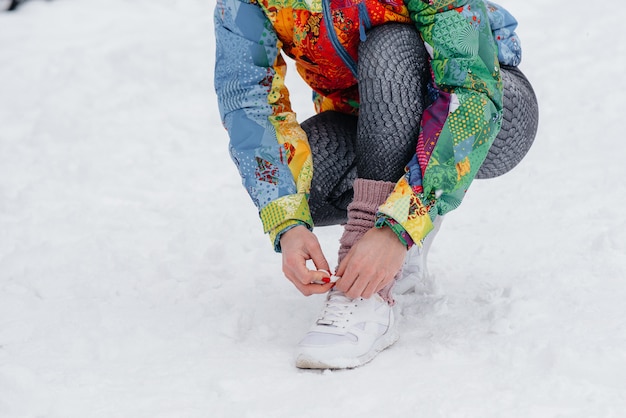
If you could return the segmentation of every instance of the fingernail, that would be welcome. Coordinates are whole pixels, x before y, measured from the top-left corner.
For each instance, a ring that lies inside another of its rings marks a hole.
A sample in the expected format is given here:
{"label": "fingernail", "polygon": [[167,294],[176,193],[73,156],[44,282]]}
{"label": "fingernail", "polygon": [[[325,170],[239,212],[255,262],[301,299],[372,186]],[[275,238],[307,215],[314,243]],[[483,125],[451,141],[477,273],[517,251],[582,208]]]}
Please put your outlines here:
{"label": "fingernail", "polygon": [[322,278],[322,282],[325,283],[329,283],[331,282],[331,278],[329,277],[324,277],[326,278]]}

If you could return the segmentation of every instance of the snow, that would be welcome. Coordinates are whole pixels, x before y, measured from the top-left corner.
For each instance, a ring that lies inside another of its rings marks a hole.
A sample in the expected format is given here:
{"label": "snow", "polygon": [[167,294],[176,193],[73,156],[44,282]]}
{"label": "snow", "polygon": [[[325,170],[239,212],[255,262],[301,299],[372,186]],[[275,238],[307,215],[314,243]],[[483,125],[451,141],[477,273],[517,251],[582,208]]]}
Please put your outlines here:
{"label": "snow", "polygon": [[[524,50],[522,68],[535,87],[542,108],[537,142],[519,167],[499,179],[475,182],[461,208],[447,217],[432,249],[429,266],[436,279],[436,292],[398,297],[401,340],[366,366],[350,371],[304,372],[293,367],[293,348],[321,307],[321,296],[305,298],[282,276],[280,255],[274,254],[227,152],[227,136],[220,123],[212,82],[214,51],[212,1],[200,0],[30,0],[14,13],[0,13],[0,416],[7,417],[430,417],[620,417],[626,408],[626,229],[621,96],[625,90],[626,39],[618,6],[589,8],[580,0],[502,2],[518,17]],[[291,70],[292,100],[301,120],[311,115],[310,94]],[[331,266],[336,258],[338,227],[317,229]]]}

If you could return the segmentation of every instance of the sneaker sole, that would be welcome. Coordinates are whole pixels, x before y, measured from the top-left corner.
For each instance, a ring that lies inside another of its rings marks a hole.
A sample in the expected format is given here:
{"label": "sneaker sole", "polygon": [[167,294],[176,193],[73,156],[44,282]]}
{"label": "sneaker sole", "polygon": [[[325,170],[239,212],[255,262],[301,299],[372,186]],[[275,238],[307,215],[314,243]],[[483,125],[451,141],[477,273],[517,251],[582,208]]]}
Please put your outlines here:
{"label": "sneaker sole", "polygon": [[363,365],[371,361],[376,355],[392,345],[399,339],[399,334],[395,326],[393,329],[382,335],[368,352],[355,358],[339,358],[327,359],[313,358],[312,356],[304,354],[298,356],[296,360],[296,367],[302,369],[352,369]]}

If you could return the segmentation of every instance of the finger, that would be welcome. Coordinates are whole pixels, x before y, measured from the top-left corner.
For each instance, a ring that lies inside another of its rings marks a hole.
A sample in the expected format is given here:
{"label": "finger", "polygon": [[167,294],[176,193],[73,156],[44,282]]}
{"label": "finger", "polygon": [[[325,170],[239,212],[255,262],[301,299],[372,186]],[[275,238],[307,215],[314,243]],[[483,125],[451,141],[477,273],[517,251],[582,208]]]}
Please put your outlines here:
{"label": "finger", "polygon": [[330,268],[329,264],[324,255],[318,242],[315,243],[317,244],[313,246],[309,250],[309,254],[315,266],[319,270],[323,270],[330,273]]}
{"label": "finger", "polygon": [[342,277],[345,275],[345,271],[347,266],[348,265],[351,257],[349,252],[343,259],[337,268],[335,275]]}
{"label": "finger", "polygon": [[312,289],[307,286],[309,285],[304,285],[298,282],[294,281],[292,281],[292,282],[296,288],[300,291],[300,293],[307,297],[312,295],[313,294],[314,294]]}
{"label": "finger", "polygon": [[294,282],[298,282],[304,285],[308,284],[312,281],[309,277],[310,270],[306,267],[306,259],[300,255],[295,256],[284,257],[283,272],[288,279]]}
{"label": "finger", "polygon": [[363,293],[367,286],[368,286],[369,282],[368,278],[364,276],[358,276],[349,289],[345,292],[348,297],[353,299],[358,298],[363,296]]}
{"label": "finger", "polygon": [[320,270],[316,271],[310,271],[308,275],[314,278],[310,281],[310,283],[321,284],[327,284],[331,282],[332,281],[331,277],[332,275],[327,271],[323,270]]}
{"label": "finger", "polygon": [[[324,293],[335,285],[330,273],[324,270],[319,271],[304,269],[297,270],[286,267],[283,271],[286,277],[303,293],[310,293],[310,289],[314,289],[316,293]],[[324,289],[320,290],[318,285],[325,285]],[[307,287],[312,284],[315,284],[315,287]]]}
{"label": "finger", "polygon": [[380,291],[391,283],[395,281],[397,273],[388,273],[382,281],[380,281],[375,291],[376,292]]}
{"label": "finger", "polygon": [[[357,278],[356,274],[351,272],[350,270],[345,270],[344,274],[337,280],[335,288],[345,293],[350,289]],[[339,276],[338,272],[336,276]]]}
{"label": "finger", "polygon": [[[349,252],[342,260],[337,269],[334,276],[338,277],[337,284],[337,289],[344,292],[348,290],[356,278],[356,274],[348,272],[348,268],[351,264],[352,254]],[[349,270],[354,271],[354,268]]]}
{"label": "finger", "polygon": [[332,289],[335,283],[321,284],[312,284],[304,285],[297,282],[293,282],[297,289],[305,296],[310,296],[314,294],[321,294],[326,293]]}
{"label": "finger", "polygon": [[334,287],[334,283],[328,283],[326,284],[314,284],[308,285],[306,286],[311,293],[312,294],[321,294],[326,293],[329,291]]}
{"label": "finger", "polygon": [[303,285],[316,284],[323,284],[325,285],[331,283],[331,274],[326,271],[322,270],[308,270],[299,272],[299,276],[296,277],[296,280]]}
{"label": "finger", "polygon": [[381,283],[383,282],[377,280],[373,280],[372,282],[371,280],[363,291],[361,296],[366,299],[370,298],[376,293],[386,286],[385,285]]}

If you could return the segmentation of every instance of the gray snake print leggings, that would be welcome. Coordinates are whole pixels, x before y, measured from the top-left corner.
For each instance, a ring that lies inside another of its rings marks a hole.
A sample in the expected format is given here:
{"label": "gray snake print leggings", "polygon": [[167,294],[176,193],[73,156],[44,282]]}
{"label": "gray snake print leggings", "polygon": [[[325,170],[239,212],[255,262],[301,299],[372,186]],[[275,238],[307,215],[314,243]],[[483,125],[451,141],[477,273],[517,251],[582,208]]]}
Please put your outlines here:
{"label": "gray snake print leggings", "polygon": [[[302,126],[308,136],[313,156],[314,170],[309,203],[314,222],[319,226],[345,223],[347,218],[346,209],[353,197],[352,184],[356,177],[396,182],[403,174],[405,166],[414,154],[423,110],[428,106],[427,86],[430,79],[428,55],[418,33],[411,25],[389,24],[371,30],[365,42],[360,44],[358,69],[360,101],[359,117],[329,111],[318,114],[303,122]],[[538,109],[536,97],[530,84],[519,68],[502,66],[501,71],[504,87],[504,106],[502,127],[477,175],[479,179],[498,177],[517,165],[526,154],[534,141],[538,122]]]}

